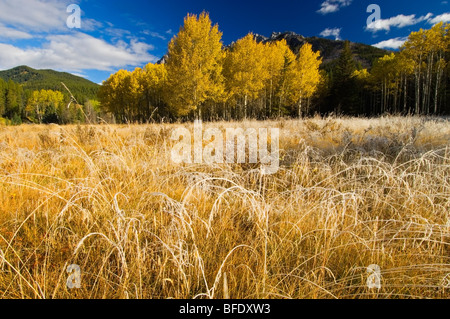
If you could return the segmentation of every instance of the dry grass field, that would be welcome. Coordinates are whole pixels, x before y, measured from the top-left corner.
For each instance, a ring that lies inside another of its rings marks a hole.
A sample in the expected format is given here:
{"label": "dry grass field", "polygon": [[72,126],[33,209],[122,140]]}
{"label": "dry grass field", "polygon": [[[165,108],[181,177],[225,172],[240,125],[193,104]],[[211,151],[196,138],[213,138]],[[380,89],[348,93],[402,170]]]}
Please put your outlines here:
{"label": "dry grass field", "polygon": [[[442,119],[386,117],[377,119],[320,118],[268,122],[210,123],[203,127],[280,127],[280,170],[274,175],[261,175],[257,165],[243,164],[200,165],[174,164],[171,160],[171,130],[180,125],[193,126],[193,124],[117,126],[36,126],[0,127],[0,298],[450,298],[450,121]],[[67,266],[77,264],[81,269],[81,289],[66,288]],[[367,266],[377,264],[381,270],[381,289],[369,288]]]}

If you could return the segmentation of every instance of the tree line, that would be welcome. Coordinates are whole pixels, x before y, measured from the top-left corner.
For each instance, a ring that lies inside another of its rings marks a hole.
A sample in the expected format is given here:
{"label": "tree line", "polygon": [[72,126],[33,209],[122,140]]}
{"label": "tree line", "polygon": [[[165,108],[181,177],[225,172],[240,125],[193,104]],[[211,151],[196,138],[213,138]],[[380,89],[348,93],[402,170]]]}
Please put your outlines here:
{"label": "tree line", "polygon": [[345,50],[341,58],[339,65],[341,73],[337,72],[334,82],[343,84],[344,91],[330,92],[337,97],[344,92],[348,92],[345,97],[347,103],[332,106],[349,114],[366,114],[364,115],[391,113],[399,114],[441,115],[450,113],[449,101],[450,95],[450,66],[448,62],[450,53],[450,24],[438,23],[428,30],[421,30],[410,34],[407,40],[397,53],[390,53],[376,60],[371,70],[363,69],[356,71],[349,57],[350,53]]}
{"label": "tree line", "polygon": [[64,93],[58,90],[45,89],[37,90],[24,89],[22,85],[11,80],[5,81],[0,78],[0,124],[9,125],[18,125],[24,123],[46,124],[51,123],[65,124],[76,123],[96,123],[100,115],[103,115],[98,101],[85,99],[84,103],[80,104],[74,102],[67,92]]}
{"label": "tree line", "polygon": [[10,81],[6,82],[0,78],[0,124],[22,124],[22,111],[24,107],[25,94],[23,88],[20,84]]}
{"label": "tree line", "polygon": [[307,42],[296,56],[284,41],[259,43],[251,33],[225,48],[221,41],[222,34],[217,25],[213,25],[207,13],[203,13],[198,16],[189,14],[179,32],[171,41],[165,63],[161,64],[149,64],[142,69],[138,68],[132,72],[121,70],[104,82],[99,92],[99,100],[106,111],[113,113],[117,122],[145,122],[164,119],[197,118],[212,120],[227,120],[249,118],[263,119],[287,116],[293,117],[316,114],[377,115],[388,113],[405,114],[450,114],[448,104],[450,83],[449,46],[450,40],[449,25],[440,23],[427,30],[414,31],[398,52],[393,52],[375,60],[371,69],[364,69],[356,63],[349,42],[345,42],[341,55],[334,67],[325,71],[321,66],[320,52],[314,52]]}
{"label": "tree line", "polygon": [[222,34],[206,13],[198,15],[188,15],[184,21],[184,25],[170,43],[166,63],[162,64],[149,64],[143,69],[138,68],[132,72],[121,70],[105,81],[99,91],[99,96],[102,106],[115,115],[117,121],[144,122],[149,120],[187,118],[223,119],[230,120],[250,117],[259,119],[303,113],[308,103],[320,85],[323,77],[320,70],[321,60],[318,52],[313,52],[311,44],[307,44],[302,47],[298,55],[294,54],[284,40],[272,43],[259,43],[251,33],[224,50],[221,40]]}
{"label": "tree line", "polygon": [[13,124],[28,123],[54,123],[65,124],[79,122],[96,123],[99,119],[121,123],[144,123],[152,121],[173,121],[181,119],[230,120],[249,118],[262,119],[285,117],[298,117],[316,114],[361,115],[368,116],[388,113],[403,114],[441,115],[450,113],[449,101],[450,95],[450,39],[449,24],[440,23],[427,30],[413,31],[398,52],[392,52],[374,61],[371,68],[365,70],[356,61],[349,42],[345,41],[342,52],[335,64],[323,67],[320,52],[314,52],[310,43],[305,43],[295,55],[285,40],[274,42],[258,42],[252,33],[224,48],[221,34],[217,25],[213,25],[207,13],[197,15],[189,14],[184,20],[184,24],[170,42],[165,63],[148,65],[133,71],[121,70],[109,77],[98,90],[98,101],[85,99],[78,106],[68,93],[50,89],[30,90],[12,81],[7,82],[0,79],[0,123]]}

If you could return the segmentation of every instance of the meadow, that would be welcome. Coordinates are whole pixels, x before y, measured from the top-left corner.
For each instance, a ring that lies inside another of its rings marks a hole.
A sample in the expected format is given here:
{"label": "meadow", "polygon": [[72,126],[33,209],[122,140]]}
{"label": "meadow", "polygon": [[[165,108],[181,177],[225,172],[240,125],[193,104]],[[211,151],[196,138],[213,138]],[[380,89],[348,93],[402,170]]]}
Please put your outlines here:
{"label": "meadow", "polygon": [[[25,125],[14,127],[0,126],[0,298],[341,298],[450,298],[450,120],[441,118],[406,117],[356,118],[317,118],[299,120],[257,121],[205,123],[203,127],[276,127],[280,128],[280,170],[274,175],[262,175],[257,164],[176,164],[171,161],[171,133],[175,127],[184,126],[192,130],[193,124],[101,125],[64,126]],[[78,264],[81,270],[81,288],[71,290],[65,285],[68,277],[67,266]],[[369,288],[369,265],[378,265],[381,273],[380,288]]]}

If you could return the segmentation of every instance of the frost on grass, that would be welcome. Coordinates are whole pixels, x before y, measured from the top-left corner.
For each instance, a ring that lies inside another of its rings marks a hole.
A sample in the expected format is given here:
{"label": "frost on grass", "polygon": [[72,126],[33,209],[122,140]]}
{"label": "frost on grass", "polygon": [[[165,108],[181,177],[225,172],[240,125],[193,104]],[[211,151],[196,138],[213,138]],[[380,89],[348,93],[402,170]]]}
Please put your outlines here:
{"label": "frost on grass", "polygon": [[[175,164],[170,161],[171,144],[170,133],[177,125],[115,126],[24,126],[0,129],[0,298],[404,298],[448,298],[450,266],[450,181],[450,123],[444,119],[405,118],[387,117],[376,119],[315,118],[302,121],[287,121],[205,124],[205,127],[280,127],[280,169],[275,175],[263,176],[254,164]],[[79,264],[82,274],[81,289],[66,289],[67,265]],[[370,289],[367,285],[368,265],[379,265],[381,273],[381,289]]]}

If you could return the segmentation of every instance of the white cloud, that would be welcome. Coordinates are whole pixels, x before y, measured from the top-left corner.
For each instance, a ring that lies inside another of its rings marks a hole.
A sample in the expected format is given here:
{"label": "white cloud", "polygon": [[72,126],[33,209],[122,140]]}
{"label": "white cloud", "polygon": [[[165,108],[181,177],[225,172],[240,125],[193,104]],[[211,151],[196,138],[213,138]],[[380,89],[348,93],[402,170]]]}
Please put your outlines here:
{"label": "white cloud", "polygon": [[86,75],[81,73],[71,72],[71,74],[79,77],[86,78],[88,77]]}
{"label": "white cloud", "polygon": [[[52,69],[69,72],[85,77],[86,70],[114,71],[119,68],[127,68],[141,66],[150,62],[155,62],[159,59],[150,53],[154,47],[137,39],[130,31],[117,28],[110,22],[103,23],[86,17],[82,13],[81,29],[69,29],[66,24],[67,18],[71,13],[67,11],[67,6],[72,3],[80,3],[80,0],[0,0],[0,69],[7,69],[22,65],[26,65],[38,69]],[[37,38],[39,40],[24,47],[21,41],[17,46],[14,40]],[[107,39],[95,37],[84,33],[96,30]]]}
{"label": "white cloud", "polygon": [[123,40],[113,45],[106,42],[83,33],[76,33],[69,35],[51,35],[46,38],[47,41],[42,48],[28,48],[24,49],[16,47],[10,44],[4,44],[0,43],[0,69],[8,69],[20,65],[27,65],[34,68],[41,69],[47,69],[47,68],[72,72],[80,72],[91,69],[107,71],[111,71],[115,68],[140,65],[150,62],[156,62],[157,58],[147,52],[154,47],[145,43],[140,42],[135,39],[126,44]]}
{"label": "white cloud", "polygon": [[436,24],[440,22],[450,22],[450,13],[445,13],[440,15],[439,15],[433,18],[434,19],[430,19],[427,21],[431,24]]}
{"label": "white cloud", "polygon": [[[71,13],[66,11],[69,4],[80,2],[76,0],[0,0],[0,20],[3,24],[18,30],[26,31],[30,33],[41,33],[50,32],[69,31],[66,23],[68,18]],[[82,16],[81,25],[81,30],[86,31],[92,31],[102,27],[103,23]]]}
{"label": "white cloud", "polygon": [[125,36],[131,35],[131,32],[128,30],[117,28],[108,28],[104,29],[104,31],[106,34],[111,36],[115,38],[121,38]]}
{"label": "white cloud", "polygon": [[353,0],[326,0],[321,4],[321,8],[317,12],[324,15],[330,13],[336,12],[340,10],[340,8],[348,6],[352,3]]}
{"label": "white cloud", "polygon": [[407,40],[407,37],[398,37],[396,38],[395,38],[379,42],[379,43],[372,45],[375,47],[382,49],[397,49],[401,47]]}
{"label": "white cloud", "polygon": [[385,31],[389,31],[393,27],[401,28],[414,25],[426,20],[428,20],[433,16],[430,12],[426,16],[422,16],[417,19],[415,14],[406,16],[402,14],[392,17],[388,19],[380,19],[373,22],[369,24],[366,28],[366,30],[370,31],[375,33],[376,32],[384,30]]}
{"label": "white cloud", "polygon": [[7,27],[0,24],[0,39],[28,39],[32,38],[32,35],[26,32],[25,32]]}
{"label": "white cloud", "polygon": [[0,0],[0,20],[4,24],[17,28],[32,30],[36,32],[42,32],[54,30],[60,30],[67,27],[66,22],[68,15],[66,11],[67,6],[75,1],[65,0]]}
{"label": "white cloud", "polygon": [[166,37],[157,32],[152,31],[148,30],[146,30],[142,31],[143,34],[156,38],[158,38],[162,40],[166,40]]}
{"label": "white cloud", "polygon": [[84,31],[93,31],[99,29],[103,27],[103,23],[100,22],[93,19],[91,19],[83,18],[81,22],[81,30]]}
{"label": "white cloud", "polygon": [[320,35],[320,36],[325,37],[333,36],[335,39],[336,40],[340,40],[340,35],[342,28],[327,28],[321,32]]}

